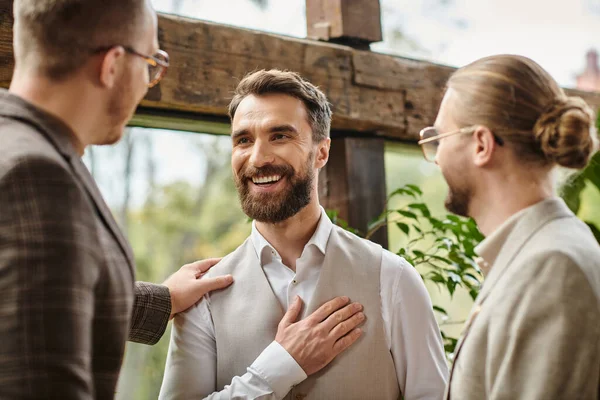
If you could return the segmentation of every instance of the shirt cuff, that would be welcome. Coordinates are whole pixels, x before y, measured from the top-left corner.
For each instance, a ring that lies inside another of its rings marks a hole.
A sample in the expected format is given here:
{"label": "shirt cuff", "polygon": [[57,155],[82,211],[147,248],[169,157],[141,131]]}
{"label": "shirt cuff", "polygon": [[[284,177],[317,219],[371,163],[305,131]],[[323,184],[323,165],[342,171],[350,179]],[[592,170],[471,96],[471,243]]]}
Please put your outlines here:
{"label": "shirt cuff", "polygon": [[307,377],[306,373],[289,353],[277,342],[273,341],[257,358],[252,365],[248,368],[249,372],[253,372],[258,375],[268,383],[276,397],[280,399],[285,397],[292,387],[304,381]]}

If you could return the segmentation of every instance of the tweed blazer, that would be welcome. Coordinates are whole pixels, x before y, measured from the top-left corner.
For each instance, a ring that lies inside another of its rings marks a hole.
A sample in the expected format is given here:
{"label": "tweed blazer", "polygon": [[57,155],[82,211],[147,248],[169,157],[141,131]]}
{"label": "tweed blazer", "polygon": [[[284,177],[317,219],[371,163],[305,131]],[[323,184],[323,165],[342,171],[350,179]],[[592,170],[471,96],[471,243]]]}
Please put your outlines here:
{"label": "tweed blazer", "polygon": [[482,267],[490,268],[457,347],[449,381],[446,397],[455,400],[485,399],[598,399],[600,387],[600,247],[588,227],[573,214],[561,199],[551,198],[528,208],[512,218],[482,243],[478,250],[483,259]]}
{"label": "tweed blazer", "polygon": [[113,399],[126,339],[150,344],[156,342],[164,331],[171,309],[169,293],[166,287],[142,283],[134,284],[134,260],[131,248],[119,229],[90,174],[71,144],[72,131],[61,121],[2,89],[0,98],[0,399]]}

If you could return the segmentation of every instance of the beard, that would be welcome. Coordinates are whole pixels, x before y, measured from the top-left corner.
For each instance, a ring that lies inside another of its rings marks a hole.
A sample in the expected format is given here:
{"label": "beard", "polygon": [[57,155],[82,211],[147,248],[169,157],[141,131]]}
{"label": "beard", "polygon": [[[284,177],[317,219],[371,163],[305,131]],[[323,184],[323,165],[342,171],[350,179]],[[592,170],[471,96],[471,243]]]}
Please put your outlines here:
{"label": "beard", "polygon": [[[302,171],[296,172],[289,164],[279,165],[268,165],[259,168],[251,167],[245,168],[235,177],[235,181],[243,211],[249,217],[257,221],[267,223],[276,223],[281,222],[295,215],[310,203],[312,196],[312,189],[315,175],[312,169],[315,153],[311,153]],[[249,189],[252,184],[252,177],[257,175],[266,176],[278,175],[287,180],[286,186],[277,193],[254,193]]]}
{"label": "beard", "polygon": [[117,83],[107,107],[107,131],[103,134],[102,143],[97,144],[113,144],[120,140],[124,133],[124,128],[131,118],[141,98],[138,99],[135,95],[135,91],[131,80],[126,76],[122,76]]}
{"label": "beard", "polygon": [[[448,185],[448,193],[444,203],[446,209],[450,212],[463,217],[469,217],[469,207],[472,196],[472,191],[470,187],[454,184],[451,179],[444,174],[444,176]],[[468,182],[468,179],[463,179],[463,182]]]}

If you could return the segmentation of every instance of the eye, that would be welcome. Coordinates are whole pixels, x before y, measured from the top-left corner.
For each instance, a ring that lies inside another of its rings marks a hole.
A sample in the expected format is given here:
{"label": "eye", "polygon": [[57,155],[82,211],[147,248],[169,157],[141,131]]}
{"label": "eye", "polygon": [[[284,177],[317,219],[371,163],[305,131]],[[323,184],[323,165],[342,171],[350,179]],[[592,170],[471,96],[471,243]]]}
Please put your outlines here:
{"label": "eye", "polygon": [[273,137],[274,140],[279,140],[288,138],[288,136],[284,134],[274,134]]}
{"label": "eye", "polygon": [[235,143],[237,145],[244,145],[250,143],[250,142],[249,138],[245,137],[240,137],[242,138],[238,138]]}

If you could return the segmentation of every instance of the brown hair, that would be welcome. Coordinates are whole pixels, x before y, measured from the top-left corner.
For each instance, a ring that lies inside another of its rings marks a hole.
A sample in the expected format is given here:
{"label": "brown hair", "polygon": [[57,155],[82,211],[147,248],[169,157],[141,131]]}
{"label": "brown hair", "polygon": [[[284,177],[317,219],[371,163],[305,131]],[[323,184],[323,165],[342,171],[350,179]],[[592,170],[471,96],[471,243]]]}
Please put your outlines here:
{"label": "brown hair", "polygon": [[597,147],[597,135],[594,124],[594,114],[587,104],[579,97],[568,97],[551,76],[539,65],[526,57],[510,55],[499,55],[483,58],[457,70],[450,78],[446,86],[457,94],[452,113],[456,123],[462,126],[484,125],[497,135],[507,140],[521,159],[542,164],[557,164],[569,168],[584,168]]}
{"label": "brown hair", "polygon": [[48,78],[59,80],[80,68],[94,51],[99,48],[120,45],[128,46],[140,28],[142,19],[146,15],[143,10],[147,5],[147,0],[14,0],[15,29],[14,41],[16,64],[17,68],[22,63],[37,70]]}
{"label": "brown hair", "polygon": [[301,76],[293,72],[273,69],[271,70],[262,70],[251,73],[245,76],[240,82],[234,92],[234,96],[229,105],[229,115],[232,121],[240,102],[249,95],[284,94],[294,97],[302,101],[306,108],[308,115],[309,121],[313,134],[313,141],[318,142],[329,137],[332,112],[326,97],[316,86],[305,80]]}

